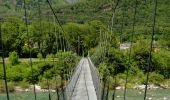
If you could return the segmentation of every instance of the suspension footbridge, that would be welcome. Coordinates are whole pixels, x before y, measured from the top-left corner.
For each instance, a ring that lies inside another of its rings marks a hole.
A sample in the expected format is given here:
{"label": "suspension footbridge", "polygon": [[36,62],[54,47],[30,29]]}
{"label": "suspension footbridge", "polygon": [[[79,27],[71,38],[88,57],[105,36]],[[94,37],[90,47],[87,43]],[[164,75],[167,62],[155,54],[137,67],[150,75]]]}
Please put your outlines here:
{"label": "suspension footbridge", "polygon": [[[147,93],[150,84],[149,79],[154,77],[156,81],[159,77],[161,81],[164,79],[169,79],[169,61],[170,57],[160,52],[160,54],[152,56],[156,50],[154,46],[155,38],[155,34],[157,31],[157,15],[159,19],[161,14],[158,14],[158,8],[160,0],[113,0],[114,4],[103,4],[103,7],[99,7],[93,10],[100,13],[100,8],[107,12],[107,10],[112,12],[105,15],[112,15],[106,19],[109,23],[108,27],[97,21],[87,23],[83,25],[85,19],[77,22],[82,24],[65,23],[68,21],[59,22],[62,20],[57,16],[62,16],[65,11],[70,14],[69,10],[55,10],[59,7],[53,7],[55,0],[46,0],[47,2],[41,2],[41,0],[23,0],[18,0],[21,4],[22,10],[17,12],[24,13],[18,16],[22,21],[3,17],[0,20],[0,54],[2,58],[0,69],[0,78],[0,83],[4,81],[4,85],[0,86],[0,92],[2,87],[3,94],[6,93],[6,99],[2,100],[111,100],[119,99],[126,100],[131,100],[129,94],[128,88],[131,76],[135,81],[142,79],[138,82],[130,82],[137,85],[144,84],[144,89],[138,93],[134,93],[133,98],[137,95],[144,100],[153,99],[149,97],[151,93]],[[21,86],[13,87],[18,88],[27,95],[29,99],[24,99],[15,93],[15,89],[11,88],[11,82],[17,83],[24,82],[28,84],[23,89],[27,88],[28,91],[22,90]],[[122,42],[129,42],[128,44],[127,51],[122,52],[118,45],[122,45]],[[144,37],[147,41],[139,41],[138,38],[137,33],[144,33]],[[149,30],[152,25],[151,40],[148,44],[146,51],[144,45],[147,45],[149,35]],[[14,63],[9,64],[9,60],[6,59],[8,55],[14,55],[10,58],[13,59]],[[63,0],[75,5],[79,0]],[[118,94],[116,87],[121,85],[122,92]],[[138,41],[144,44],[142,48],[137,48]],[[42,87],[45,92],[41,91],[37,91],[36,86]],[[7,4],[9,2],[5,2],[4,5],[0,5],[12,9]],[[46,99],[40,99],[39,94],[42,93]],[[162,94],[164,100],[169,100],[169,96],[165,97],[166,95]],[[74,5],[69,9],[73,10],[79,8]],[[28,1],[34,1],[32,8]],[[158,65],[165,69],[160,70],[159,72]],[[152,4],[151,8],[147,4],[145,4],[150,2]],[[169,49],[161,49],[169,53]],[[82,55],[88,55],[88,57],[83,57],[79,59]],[[157,94],[152,94],[151,96],[156,98]],[[84,8],[82,8],[79,12],[84,12]],[[31,8],[39,13],[32,12]],[[159,64],[159,59],[155,58],[162,58]],[[6,0],[0,0],[0,3],[5,1]],[[150,9],[144,13],[145,9]],[[20,57],[22,61],[17,61]],[[147,13],[145,16],[141,16],[143,14]],[[137,49],[136,53],[133,49]],[[140,96],[143,92],[144,96]],[[87,4],[82,2],[82,4],[88,5]],[[48,19],[45,18],[48,14]],[[75,19],[73,17],[68,19]],[[14,95],[16,99],[11,96]],[[149,20],[153,17],[152,21]],[[141,22],[145,23],[140,25]],[[2,13],[7,11],[1,11]],[[155,81],[157,85],[159,83]],[[161,27],[160,29],[165,30]],[[138,77],[133,77],[135,75]],[[65,18],[65,14],[63,18]],[[26,58],[26,60],[22,59]],[[136,100],[140,99],[132,99]]]}
{"label": "suspension footbridge", "polygon": [[[99,92],[95,85],[96,85],[100,86],[100,82],[98,80],[99,78],[100,77],[94,75],[98,75],[93,71],[91,69],[95,67],[91,65],[91,61],[90,58],[82,58],[70,82],[67,87],[66,92],[67,92],[67,96],[68,100],[99,100],[96,98],[98,98],[101,96],[97,94],[99,93]],[[94,80],[93,81],[93,77],[98,77]],[[95,82],[96,82],[98,81],[98,84],[95,84]]]}

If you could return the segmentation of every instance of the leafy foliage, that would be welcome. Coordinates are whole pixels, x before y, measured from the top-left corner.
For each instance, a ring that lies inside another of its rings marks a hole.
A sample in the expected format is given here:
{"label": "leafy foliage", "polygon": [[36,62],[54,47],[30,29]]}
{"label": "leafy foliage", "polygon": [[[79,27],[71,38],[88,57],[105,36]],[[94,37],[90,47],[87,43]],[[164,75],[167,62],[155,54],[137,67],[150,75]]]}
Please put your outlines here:
{"label": "leafy foliage", "polygon": [[[81,55],[85,52],[85,57],[88,53],[91,56],[94,63],[98,67],[102,77],[105,79],[114,79],[114,76],[117,76],[121,85],[124,81],[126,76],[125,72],[129,66],[129,77],[135,80],[127,80],[134,84],[138,83],[141,84],[145,84],[145,75],[147,70],[149,53],[150,39],[152,21],[154,4],[153,0],[142,0],[135,2],[137,0],[132,0],[120,1],[114,14],[114,18],[111,25],[111,17],[113,14],[113,10],[117,0],[113,1],[114,0],[79,0],[79,2],[74,2],[74,0],[69,1],[63,0],[50,0],[61,23],[65,32],[63,33],[59,25],[55,23],[48,6],[46,0],[26,0],[26,7],[28,11],[28,35],[25,25],[23,15],[24,10],[23,7],[23,0],[6,0],[1,2],[0,13],[5,20],[2,24],[2,37],[11,65],[7,65],[7,69],[8,81],[27,81],[31,83],[35,83],[46,80],[46,78],[53,79],[56,75],[61,77],[63,80],[68,78],[75,66],[78,58],[73,52],[61,52],[70,49],[75,52]],[[165,79],[169,79],[170,73],[170,53],[169,49],[170,45],[170,29],[169,18],[170,4],[169,0],[158,1],[158,5],[154,43],[154,47],[152,51],[152,65],[150,79],[151,83],[158,84]],[[120,50],[119,47],[120,43],[129,42],[131,41],[131,36],[134,19],[134,5],[137,4],[137,9],[134,32],[134,37],[132,49],[132,54],[129,58],[129,49],[125,50]],[[28,64],[22,63],[18,63],[18,58],[21,57],[28,58],[32,52],[32,57],[39,57],[40,62],[33,63],[34,72],[30,69]],[[3,79],[3,67],[0,67],[0,78]],[[43,57],[45,62],[40,61]],[[70,44],[70,48],[68,48],[68,44]],[[40,12],[38,12],[40,6]],[[40,19],[39,13],[41,17]]]}
{"label": "leafy foliage", "polygon": [[9,55],[9,61],[11,65],[15,65],[19,63],[18,58],[17,52],[13,51],[15,52],[11,52]]}
{"label": "leafy foliage", "polygon": [[38,56],[39,60],[42,60],[43,57],[41,53],[38,53],[37,58]]}

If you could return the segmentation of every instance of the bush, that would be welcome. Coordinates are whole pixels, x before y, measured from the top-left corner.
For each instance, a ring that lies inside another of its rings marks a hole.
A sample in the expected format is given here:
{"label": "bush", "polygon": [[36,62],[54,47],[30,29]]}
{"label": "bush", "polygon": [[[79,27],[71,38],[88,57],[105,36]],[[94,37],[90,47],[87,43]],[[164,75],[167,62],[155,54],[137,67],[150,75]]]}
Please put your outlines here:
{"label": "bush", "polygon": [[8,91],[10,92],[14,92],[15,90],[15,84],[12,82],[8,82]]}
{"label": "bush", "polygon": [[6,91],[5,89],[5,85],[3,80],[0,80],[0,93],[2,93]]}
{"label": "bush", "polygon": [[170,75],[170,52],[167,50],[161,49],[158,51],[153,53],[153,69],[151,70],[155,71],[164,76],[165,79],[169,79]]}
{"label": "bush", "polygon": [[43,58],[42,54],[40,53],[39,52],[37,56],[39,60],[42,60]]}
{"label": "bush", "polygon": [[16,85],[21,86],[22,89],[26,89],[30,87],[30,84],[24,81],[22,81],[20,82]]}
{"label": "bush", "polygon": [[148,66],[149,51],[149,41],[147,40],[142,39],[140,40],[135,44],[133,48],[132,57],[137,65],[139,69],[144,70],[146,72],[147,71],[146,66]]}
{"label": "bush", "polygon": [[2,63],[0,66],[0,79],[3,79],[4,77],[4,73]]}
{"label": "bush", "polygon": [[[0,93],[2,93],[6,92],[5,84],[3,80],[0,80]],[[10,92],[14,92],[15,89],[14,88],[15,86],[13,82],[8,82],[8,91]]]}
{"label": "bush", "polygon": [[9,61],[11,65],[15,65],[19,63],[18,58],[17,52],[13,51],[15,52],[10,52],[9,55]]}
{"label": "bush", "polygon": [[46,57],[47,61],[51,62],[53,58],[53,55],[52,54],[48,54]]}
{"label": "bush", "polygon": [[10,67],[11,66],[7,66],[7,71],[6,69],[7,75],[7,77],[8,81],[12,81],[16,82],[21,81],[26,77],[27,67],[26,68],[27,65],[21,63],[22,64],[20,64]]}
{"label": "bush", "polygon": [[154,72],[153,72],[151,73],[150,74],[149,81],[154,84],[158,85],[162,82],[164,81],[164,76],[160,74],[158,74]]}
{"label": "bush", "polygon": [[110,75],[107,64],[105,63],[101,63],[99,66],[99,72],[102,77],[103,80],[107,80],[108,76]]}

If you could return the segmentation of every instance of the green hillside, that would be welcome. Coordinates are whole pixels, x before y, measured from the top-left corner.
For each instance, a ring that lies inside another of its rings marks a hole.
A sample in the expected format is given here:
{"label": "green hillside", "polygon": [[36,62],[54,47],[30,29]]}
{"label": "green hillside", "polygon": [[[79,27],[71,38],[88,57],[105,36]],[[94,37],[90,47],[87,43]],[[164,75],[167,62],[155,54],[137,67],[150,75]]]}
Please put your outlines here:
{"label": "green hillside", "polygon": [[[86,1],[78,3],[74,5],[68,5],[60,8],[56,10],[58,13],[59,19],[64,22],[70,22],[83,23],[94,20],[99,20],[106,24],[107,25],[111,26],[111,19],[110,21],[113,11],[113,10],[116,4],[117,0],[88,0],[90,1]],[[153,14],[154,0],[137,0],[137,10],[135,26],[136,27],[135,30],[138,34],[141,33],[146,34],[150,34],[151,26],[153,22]],[[122,22],[123,24],[123,32],[127,32],[124,35],[126,36],[130,32],[132,28],[133,19],[135,6],[135,0],[119,0],[119,3],[115,13],[114,22],[114,28],[116,28],[118,32],[119,30],[120,32],[121,24]],[[169,0],[159,0],[158,3],[158,9],[156,23],[158,34],[159,35],[166,33],[165,34],[170,31],[169,29],[170,25],[170,4]],[[123,12],[124,14],[124,20],[123,17]],[[123,18],[123,22],[122,20]]]}
{"label": "green hillside", "polygon": [[[113,14],[113,11],[117,2],[118,1],[118,5],[116,11],[115,9],[115,14],[113,24],[114,22],[113,28],[116,33],[120,33],[122,25],[123,25],[123,34],[122,32],[123,41],[128,41],[129,37],[128,33],[132,31],[132,25],[134,21],[135,0],[84,0],[50,0],[56,12],[60,22],[64,24],[64,23],[73,22],[82,24],[90,21],[97,20],[101,21],[102,22],[107,26],[111,27],[111,18]],[[135,20],[135,30],[136,34],[141,35],[145,35],[150,34],[151,26],[153,23],[153,14],[154,0],[137,0],[137,8],[136,10],[137,12]],[[161,37],[159,36],[166,35],[163,37],[167,37],[167,31],[169,34],[170,20],[170,4],[169,0],[158,0],[158,6],[156,24],[156,30],[158,33],[156,37],[160,39]],[[13,1],[7,0],[5,5],[4,7],[0,6],[2,7],[1,12],[2,16],[8,16],[12,15],[16,16],[23,17],[24,14],[23,9],[23,1],[19,0],[12,0],[17,2],[15,6],[12,2]],[[30,20],[34,20],[39,18],[38,13],[38,0],[26,0],[27,2],[27,7],[29,11]],[[41,7],[41,13],[42,11],[41,17],[47,20],[47,15],[52,17],[53,15],[46,1],[47,0],[41,0],[39,3]],[[73,2],[75,3],[70,3]]]}

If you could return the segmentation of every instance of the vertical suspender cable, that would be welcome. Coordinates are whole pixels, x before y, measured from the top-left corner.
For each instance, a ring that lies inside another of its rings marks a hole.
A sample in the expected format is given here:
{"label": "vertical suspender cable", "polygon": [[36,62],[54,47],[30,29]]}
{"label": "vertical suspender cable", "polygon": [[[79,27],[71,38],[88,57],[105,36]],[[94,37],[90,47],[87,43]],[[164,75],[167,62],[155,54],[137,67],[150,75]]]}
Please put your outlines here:
{"label": "vertical suspender cable", "polygon": [[4,74],[5,86],[6,90],[7,100],[9,100],[9,96],[8,87],[7,80],[6,71],[5,58],[5,50],[3,45],[2,36],[3,38],[2,34],[1,25],[1,21],[0,23],[0,40],[1,38],[0,42],[1,40],[2,53],[3,66]]}
{"label": "vertical suspender cable", "polygon": [[[116,4],[113,10],[113,13],[111,19],[111,33],[112,35],[113,29],[113,24],[116,10],[119,4],[120,0],[117,0]],[[112,100],[116,99],[115,98],[116,88],[114,87],[114,93],[113,91]],[[116,72],[117,72],[115,68],[115,72],[113,73],[115,73],[114,78],[114,86],[116,85]],[[110,43],[111,41],[111,36],[110,37]],[[108,55],[109,55],[109,54],[108,53]]]}
{"label": "vertical suspender cable", "polygon": [[123,6],[124,6],[122,13],[123,14],[122,17],[121,26],[119,39],[120,45],[122,42],[122,37],[124,25],[125,13],[125,12],[127,8],[126,7],[126,2],[127,4],[126,0],[125,1],[125,2]]}
{"label": "vertical suspender cable", "polygon": [[111,30],[112,31],[114,19],[115,13],[120,1],[121,0],[117,0],[116,4],[113,10],[113,13],[111,17],[111,27],[112,25]]}
{"label": "vertical suspender cable", "polygon": [[[57,22],[61,29],[63,33],[63,35],[65,39],[64,39],[66,43],[67,41],[68,45],[70,45],[68,41],[68,39],[66,39],[65,31],[64,30],[58,18],[58,17],[54,11],[54,10],[49,0],[47,0],[47,2],[56,20],[55,21]],[[65,50],[65,47],[64,48]]]}
{"label": "vertical suspender cable", "polygon": [[[42,35],[42,19],[41,19],[41,7],[40,7],[40,2],[38,1],[38,15],[39,15],[39,23],[40,23],[40,26],[39,27],[40,27],[39,32]],[[48,97],[49,97],[49,100],[51,100],[51,94],[50,94],[50,86],[49,86],[49,81],[47,77],[47,86],[48,86]],[[49,33],[50,33],[50,28],[49,28]],[[48,16],[48,19],[49,19],[49,16]],[[49,15],[49,14],[48,14]],[[50,22],[50,21],[49,22]],[[49,25],[50,26],[50,25]]]}
{"label": "vertical suspender cable", "polygon": [[128,82],[129,70],[131,63],[131,56],[133,41],[135,29],[136,18],[137,8],[137,0],[135,0],[135,8],[133,20],[133,27],[131,35],[131,41],[129,54],[128,67],[127,65],[126,76],[125,86],[124,93],[124,100],[126,100],[127,84]]}
{"label": "vertical suspender cable", "polygon": [[101,39],[101,51],[102,53],[101,58],[101,62],[103,62],[104,57],[103,52],[104,54],[104,31],[102,31],[101,36],[102,36]]}
{"label": "vertical suspender cable", "polygon": [[[43,33],[42,30],[42,23],[41,10],[40,1],[38,1],[38,10],[39,22],[39,32],[41,35],[41,37]],[[40,47],[41,49],[41,45],[40,43]],[[39,52],[43,53],[41,51],[41,50]],[[40,41],[41,41],[41,40],[40,39]]]}
{"label": "vertical suspender cable", "polygon": [[[102,34],[102,51],[103,49],[102,53],[103,57],[102,55],[102,61],[103,63],[105,59],[105,55],[106,41],[106,32],[102,32],[105,34]],[[107,83],[108,82],[109,83],[107,78],[105,76],[105,80],[103,80],[104,82],[103,92],[102,97],[103,99],[101,100],[105,100],[106,95],[106,91],[107,87],[106,89]]]}
{"label": "vertical suspender cable", "polygon": [[[55,19],[56,17],[56,20],[60,27],[64,35],[64,33],[65,33],[63,28],[60,22],[59,21],[59,20],[55,12],[54,13],[54,9],[53,9],[51,4],[49,0],[47,0],[47,2],[49,6],[52,11],[52,14],[53,12]],[[62,92],[63,98],[65,100],[64,92],[63,85],[64,85],[62,81],[62,90],[63,94]],[[60,36],[60,41],[62,46],[62,41]],[[64,79],[62,74],[61,78]]]}
{"label": "vertical suspender cable", "polygon": [[[54,22],[55,29],[55,33],[56,43],[56,47],[57,51],[56,52],[60,51],[59,50],[59,45],[58,44],[59,40],[59,36],[56,29],[56,24]],[[54,20],[55,20],[55,19],[54,18]]]}
{"label": "vertical suspender cable", "polygon": [[[101,28],[100,26],[100,30],[99,41],[99,53],[102,54],[102,33]],[[99,59],[99,62],[101,62],[101,54],[98,59]]]}
{"label": "vertical suspender cable", "polygon": [[48,90],[48,94],[49,100],[51,100],[51,96],[50,91],[49,80],[47,76],[47,82]]}
{"label": "vertical suspender cable", "polygon": [[61,34],[62,36],[62,41],[63,49],[64,53],[66,49],[65,41],[65,39],[63,35],[64,34]]}
{"label": "vertical suspender cable", "polygon": [[[47,76],[47,80],[48,90],[48,94],[49,100],[51,100],[51,98],[50,87],[49,82],[50,80],[48,78]],[[50,27],[51,29],[50,25],[51,27],[50,22],[50,14],[48,14],[48,18],[49,26],[49,31],[48,29],[49,33],[49,35],[48,33],[49,37],[50,37],[50,32],[51,32]],[[51,38],[50,38],[50,42],[51,42]]]}
{"label": "vertical suspender cable", "polygon": [[61,41],[62,37],[60,33],[60,29],[59,32],[59,38],[60,50],[62,51],[63,50],[62,41],[62,39]]}
{"label": "vertical suspender cable", "polygon": [[[59,50],[58,47],[59,49],[58,44],[58,33],[56,31],[56,26],[55,19],[54,17],[54,22],[55,34],[56,42],[55,40],[57,48],[57,54]],[[59,92],[58,94],[59,90],[58,92],[57,81],[57,74],[55,74],[55,86],[56,84],[55,88],[57,96],[57,100],[59,100]],[[56,71],[55,63],[54,65],[55,60],[54,62],[55,58],[55,54],[53,54],[53,65]],[[54,51],[54,47],[53,45],[53,49]],[[52,52],[55,53],[55,51]],[[57,36],[56,37],[56,35],[57,35]]]}
{"label": "vertical suspender cable", "polygon": [[78,56],[80,56],[80,36],[78,36],[78,40],[77,43],[78,41],[78,46],[77,50],[78,52]]}
{"label": "vertical suspender cable", "polygon": [[144,98],[144,100],[146,100],[147,91],[149,78],[149,75],[152,63],[152,52],[153,44],[155,33],[156,20],[157,10],[157,0],[154,0],[155,4],[154,10],[153,23],[153,27],[152,25],[153,30],[152,31],[152,35],[150,45],[149,58],[149,63],[147,69],[147,77],[145,85],[146,83],[145,87]]}
{"label": "vertical suspender cable", "polygon": [[35,85],[33,73],[32,60],[32,55],[31,48],[29,44],[30,41],[28,33],[28,26],[27,13],[26,4],[25,0],[24,0],[24,4],[25,16],[25,22],[27,35],[28,41],[29,52],[30,56],[29,54],[30,59],[30,63],[32,74],[32,79],[34,87],[33,86],[34,90],[34,96],[35,100],[36,100],[36,94]]}
{"label": "vertical suspender cable", "polygon": [[109,95],[108,97],[109,94],[110,86],[109,82],[110,84],[110,76],[108,82],[107,86],[106,99],[107,100],[109,100]]}

